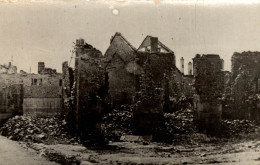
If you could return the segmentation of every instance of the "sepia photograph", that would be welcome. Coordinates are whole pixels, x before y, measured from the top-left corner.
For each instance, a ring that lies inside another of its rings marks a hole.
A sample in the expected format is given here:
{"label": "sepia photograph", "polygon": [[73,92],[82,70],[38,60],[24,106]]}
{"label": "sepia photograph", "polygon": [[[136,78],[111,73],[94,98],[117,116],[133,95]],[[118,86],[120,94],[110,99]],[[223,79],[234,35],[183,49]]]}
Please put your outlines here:
{"label": "sepia photograph", "polygon": [[118,165],[174,165],[191,164],[260,165],[260,1],[256,0],[0,0],[0,134],[0,165],[94,165],[99,164]]}

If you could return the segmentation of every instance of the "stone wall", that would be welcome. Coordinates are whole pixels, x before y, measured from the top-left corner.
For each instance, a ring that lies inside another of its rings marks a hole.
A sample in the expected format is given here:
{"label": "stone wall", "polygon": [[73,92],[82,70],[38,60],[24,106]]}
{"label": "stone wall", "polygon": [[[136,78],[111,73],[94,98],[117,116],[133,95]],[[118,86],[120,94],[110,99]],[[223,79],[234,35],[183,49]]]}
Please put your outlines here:
{"label": "stone wall", "polygon": [[[235,52],[232,57],[232,61],[231,84],[231,98],[233,102],[230,103],[234,112],[233,112],[235,117],[240,118],[254,119],[252,111],[259,111],[259,110],[256,105],[251,103],[252,102],[255,95],[260,93],[260,89],[259,85],[260,79],[260,64],[259,66],[260,58],[260,52],[253,52],[247,51],[249,52],[245,52],[239,53]],[[257,115],[259,114],[254,114]]]}
{"label": "stone wall", "polygon": [[219,100],[222,96],[224,88],[224,73],[221,71],[222,67],[222,59],[217,55],[204,55],[199,58],[193,61],[195,66],[194,70],[196,70],[196,75],[194,72],[195,80],[195,88],[196,92],[200,97],[201,102],[217,102],[221,101]]}
{"label": "stone wall", "polygon": [[234,53],[231,60],[232,64],[231,73],[232,71],[232,80],[233,80],[238,76],[241,71],[242,68],[240,67],[243,67],[249,71],[252,76],[257,77],[260,73],[260,64],[259,66],[260,58],[260,52],[253,52],[247,51],[249,52],[244,52],[240,53],[236,52]]}
{"label": "stone wall", "polygon": [[154,130],[158,127],[163,120],[162,121],[163,113],[163,98],[164,100],[163,81],[164,77],[159,81],[155,81],[155,76],[152,71],[153,70],[152,61],[151,59],[151,62],[149,58],[153,56],[147,56],[148,60],[143,63],[143,65],[144,73],[137,76],[136,91],[135,102],[136,100],[135,107],[136,107],[133,112],[134,126],[134,130],[136,134],[144,135],[147,134],[152,134]]}
{"label": "stone wall", "polygon": [[14,114],[22,114],[23,112],[23,94],[24,96],[23,84],[10,84],[10,85],[4,88],[1,93],[2,93],[2,97],[3,96],[1,101],[2,103],[2,110],[5,112],[12,112]]}
{"label": "stone wall", "polygon": [[12,84],[8,86],[7,86],[0,91],[0,124],[7,119],[14,116],[18,114],[22,114],[23,113],[22,109],[23,110],[22,106],[23,104],[23,85],[21,84]]}
{"label": "stone wall", "polygon": [[111,98],[111,102],[116,106],[117,105],[128,104],[132,104],[133,98],[135,94],[135,74],[128,71],[128,65],[126,65],[124,61],[121,59],[119,55],[115,54],[109,63],[109,64],[106,68],[107,73],[108,71],[109,83],[109,91],[108,91]]}
{"label": "stone wall", "polygon": [[74,76],[74,70],[70,67],[69,66],[67,61],[62,63],[62,99],[63,105],[62,112],[62,116],[66,117],[70,116],[74,116],[72,114],[74,110],[74,100],[75,102],[74,94],[75,90],[74,92],[73,86],[75,81]]}
{"label": "stone wall", "polygon": [[101,136],[98,135],[101,133],[100,127],[105,98],[107,94],[106,81],[106,75],[104,70],[101,66],[103,58],[102,53],[98,50],[94,48],[86,43],[82,45],[76,45],[75,75],[75,106],[76,127],[77,131],[82,139],[83,140],[94,140],[98,141]]}
{"label": "stone wall", "polygon": [[162,87],[165,85],[163,80],[166,78],[168,82],[169,86],[169,96],[174,96],[178,95],[181,91],[182,87],[182,76],[174,64],[175,60],[175,57],[173,53],[147,53],[139,52],[137,57],[138,59],[138,64],[142,67],[148,68],[144,65],[149,65],[150,69],[150,73],[156,86]]}
{"label": "stone wall", "polygon": [[72,68],[68,66],[68,62],[66,61],[67,62],[63,62],[62,67],[62,79],[63,93],[65,94],[62,96],[66,98],[71,96],[71,92],[73,87],[74,81],[74,72]]}
{"label": "stone wall", "polygon": [[200,129],[206,129],[207,131],[211,131],[215,134],[220,127],[220,123],[222,111],[222,98],[224,90],[224,73],[222,72],[222,68],[223,60],[217,55],[198,55],[193,59],[194,67],[194,71],[195,81],[194,85],[195,89],[194,103],[195,115],[195,120],[199,125]]}

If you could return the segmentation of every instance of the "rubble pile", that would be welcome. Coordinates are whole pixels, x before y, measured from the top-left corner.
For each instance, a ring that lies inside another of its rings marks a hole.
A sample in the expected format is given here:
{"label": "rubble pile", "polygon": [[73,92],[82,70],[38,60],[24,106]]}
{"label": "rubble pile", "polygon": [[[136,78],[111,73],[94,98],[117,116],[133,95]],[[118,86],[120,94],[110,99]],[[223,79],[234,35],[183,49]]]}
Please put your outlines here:
{"label": "rubble pile", "polygon": [[23,141],[28,142],[45,143],[49,144],[62,143],[67,144],[72,142],[72,140],[66,130],[66,122],[57,118],[54,117],[50,118],[42,118],[27,116],[15,116],[7,121],[2,127],[0,130],[1,135],[5,136],[12,140]]}
{"label": "rubble pile", "polygon": [[133,126],[132,120],[133,114],[131,110],[125,108],[120,110],[114,109],[109,113],[108,113],[103,116],[102,127],[103,133],[106,139],[114,141],[119,141],[121,136],[127,134],[132,134],[132,124]]}
{"label": "rubble pile", "polygon": [[78,165],[81,163],[75,158],[77,157],[73,156],[69,157],[64,155],[60,153],[54,152],[45,152],[44,155],[46,157],[51,161],[52,161],[62,164],[67,164]]}
{"label": "rubble pile", "polygon": [[222,125],[222,134],[228,137],[230,136],[242,134],[244,133],[245,134],[255,132],[256,127],[257,128],[256,124],[252,121],[246,120],[222,120],[221,127]]}
{"label": "rubble pile", "polygon": [[187,109],[181,109],[172,113],[165,113],[164,115],[166,128],[168,132],[172,134],[181,133],[192,133],[197,132],[197,129],[193,121],[193,111],[189,108],[185,108]]}

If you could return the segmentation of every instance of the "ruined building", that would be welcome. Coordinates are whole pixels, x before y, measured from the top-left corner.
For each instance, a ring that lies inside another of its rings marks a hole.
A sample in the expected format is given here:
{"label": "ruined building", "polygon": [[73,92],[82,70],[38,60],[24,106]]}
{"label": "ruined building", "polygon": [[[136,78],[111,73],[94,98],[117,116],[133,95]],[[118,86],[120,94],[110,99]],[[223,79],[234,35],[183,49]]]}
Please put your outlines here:
{"label": "ruined building", "polygon": [[222,111],[222,106],[221,101],[222,95],[224,91],[224,73],[222,72],[223,66],[223,61],[218,55],[212,54],[201,55],[197,54],[193,59],[193,63],[195,82],[194,84],[195,88],[194,104],[195,114],[195,120],[199,122],[200,127],[209,131],[213,128],[218,127],[220,122]]}
{"label": "ruined building", "polygon": [[[140,130],[147,130],[148,128],[152,128],[152,124],[159,120],[162,115],[163,110],[172,108],[171,103],[173,99],[183,94],[184,88],[184,75],[176,66],[175,53],[159,41],[157,37],[147,36],[141,44],[138,49],[132,46],[120,33],[116,33],[111,39],[109,47],[104,55],[105,59],[104,66],[108,75],[108,85],[109,83],[108,94],[113,105],[132,104],[136,104],[136,108],[134,112],[135,124],[139,126]],[[148,116],[152,116],[157,117],[157,119],[153,118],[147,119]],[[151,96],[155,97],[148,100],[145,98]]]}
{"label": "ruined building", "polygon": [[258,107],[257,102],[256,103],[252,103],[253,99],[255,95],[260,93],[260,58],[260,52],[253,52],[247,51],[249,52],[245,52],[239,53],[235,52],[232,57],[231,83],[231,95],[234,102],[233,103],[233,109],[236,109],[236,113],[237,117],[241,117],[249,119],[257,118],[260,114],[253,111],[257,111]]}
{"label": "ruined building", "polygon": [[[106,60],[104,66],[108,73],[109,81],[109,94],[114,105],[115,104],[130,104],[134,102],[134,98],[136,90],[136,80],[137,76],[145,72],[142,66],[148,59],[153,62],[152,73],[159,75],[154,77],[156,81],[160,81],[162,77],[163,73],[169,72],[170,88],[170,95],[175,97],[181,93],[183,88],[182,74],[176,66],[175,57],[174,52],[167,47],[158,40],[158,38],[150,36],[147,36],[141,44],[138,49],[132,46],[120,33],[116,33],[112,38],[109,47],[106,52],[104,56]],[[163,61],[167,58],[168,60]]]}
{"label": "ruined building", "polygon": [[[98,50],[88,44],[82,39],[77,40],[75,47],[76,53],[74,74],[70,72],[67,62],[63,63],[63,94],[68,95],[62,98],[67,100],[72,90],[74,91],[75,117],[77,129],[84,133],[88,132],[88,130],[98,130],[98,126],[104,109],[104,103],[109,105],[113,108],[117,108],[124,104],[133,105],[134,123],[136,129],[136,133],[146,133],[150,132],[163,121],[163,111],[173,108],[172,105],[174,99],[186,93],[184,88],[192,94],[190,89],[193,79],[192,75],[185,76],[176,66],[175,53],[159,41],[157,37],[147,36],[141,44],[138,49],[131,45],[120,33],[116,33],[110,40],[110,44],[104,55]],[[74,77],[74,82],[71,81],[72,74]]]}
{"label": "ruined building", "polygon": [[[0,109],[2,114],[9,114],[10,116],[16,114],[32,115],[43,116],[47,116],[60,115],[62,107],[62,74],[28,74],[25,72],[18,73],[10,72],[5,73],[0,73]],[[15,67],[11,65],[13,68]]]}

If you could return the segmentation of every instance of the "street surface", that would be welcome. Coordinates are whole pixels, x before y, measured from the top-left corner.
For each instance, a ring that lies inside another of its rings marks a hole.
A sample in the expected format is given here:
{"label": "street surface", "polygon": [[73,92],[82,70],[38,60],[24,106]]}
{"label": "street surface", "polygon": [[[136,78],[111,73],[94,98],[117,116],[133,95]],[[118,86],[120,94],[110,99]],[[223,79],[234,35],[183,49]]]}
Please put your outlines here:
{"label": "street surface", "polygon": [[70,156],[74,155],[78,161],[87,164],[155,164],[153,165],[162,164],[169,164],[173,165],[182,164],[203,164],[246,165],[260,165],[260,141],[256,140],[248,140],[241,142],[232,142],[218,143],[216,144],[212,143],[206,144],[208,143],[193,145],[165,145],[157,143],[153,143],[145,145],[139,143],[121,142],[114,142],[110,143],[111,148],[97,150],[87,149],[80,145],[65,145],[61,144],[51,145],[46,145],[38,143],[34,143],[33,146],[38,151],[44,150],[45,152],[58,153],[65,155]]}
{"label": "street surface", "polygon": [[189,145],[168,145],[157,143],[146,144],[130,142],[111,142],[110,147],[96,150],[97,149],[88,149],[79,144],[71,145],[59,144],[51,145],[47,145],[40,143],[31,143],[31,149],[26,147],[26,144],[10,140],[0,135],[0,165],[52,165],[57,164],[47,160],[41,156],[45,153],[57,153],[66,157],[74,157],[83,164],[205,164],[244,165],[260,165],[260,140],[246,140],[238,142],[229,141],[229,142],[208,143],[204,143]]}
{"label": "street surface", "polygon": [[0,165],[53,165],[57,163],[51,162],[42,157],[34,151],[30,149],[26,149],[26,147],[22,147],[22,145],[18,142],[7,139],[6,137],[0,136]]}

